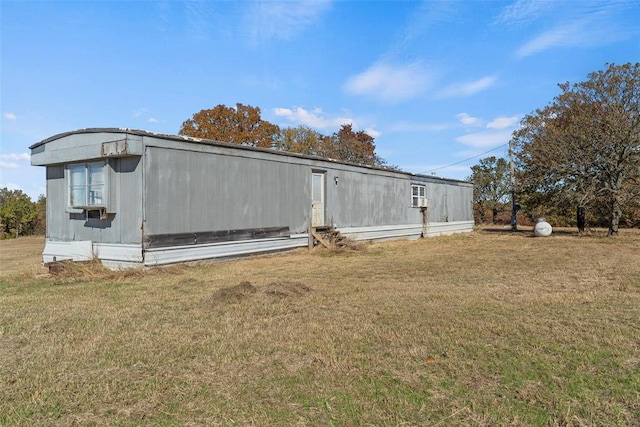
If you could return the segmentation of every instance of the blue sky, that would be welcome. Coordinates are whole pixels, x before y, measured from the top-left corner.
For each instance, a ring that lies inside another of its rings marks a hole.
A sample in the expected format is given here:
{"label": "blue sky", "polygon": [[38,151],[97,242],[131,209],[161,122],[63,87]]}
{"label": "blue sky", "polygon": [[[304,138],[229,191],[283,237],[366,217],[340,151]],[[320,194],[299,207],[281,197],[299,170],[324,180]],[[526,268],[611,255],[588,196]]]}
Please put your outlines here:
{"label": "blue sky", "polygon": [[30,166],[28,146],[57,133],[91,127],[121,127],[176,134],[184,121],[202,109],[241,103],[261,108],[262,118],[280,126],[307,125],[329,135],[346,122],[374,136],[379,156],[407,171],[461,179],[470,176],[470,167],[489,155],[506,156],[509,138],[522,116],[548,104],[559,92],[557,83],[584,81],[588,73],[605,68],[606,63],[640,62],[640,3],[633,1],[243,1],[0,1],[1,79],[0,187],[23,190],[34,199],[45,192],[45,169]]}

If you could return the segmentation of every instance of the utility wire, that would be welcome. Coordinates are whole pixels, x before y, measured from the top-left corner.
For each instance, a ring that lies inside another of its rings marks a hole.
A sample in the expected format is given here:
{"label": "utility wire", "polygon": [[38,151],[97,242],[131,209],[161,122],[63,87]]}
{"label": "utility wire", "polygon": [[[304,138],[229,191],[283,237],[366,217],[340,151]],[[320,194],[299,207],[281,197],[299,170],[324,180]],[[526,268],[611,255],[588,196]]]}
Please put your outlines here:
{"label": "utility wire", "polygon": [[509,144],[503,144],[487,151],[466,159],[448,165],[433,169],[430,172],[432,173],[438,170],[444,169],[452,166],[467,162],[467,161],[472,160],[479,157],[504,147],[508,145]]}

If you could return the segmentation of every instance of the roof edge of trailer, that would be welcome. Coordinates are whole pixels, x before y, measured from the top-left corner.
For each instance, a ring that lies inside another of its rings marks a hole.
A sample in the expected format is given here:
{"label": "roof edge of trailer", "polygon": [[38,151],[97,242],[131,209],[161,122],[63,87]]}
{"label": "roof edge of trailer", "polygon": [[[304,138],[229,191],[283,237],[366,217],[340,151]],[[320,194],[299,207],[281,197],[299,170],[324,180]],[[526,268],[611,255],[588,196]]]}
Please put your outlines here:
{"label": "roof edge of trailer", "polygon": [[459,183],[470,184],[469,181],[423,174],[409,172],[398,169],[391,169],[342,161],[333,159],[283,151],[279,151],[266,148],[249,146],[219,141],[192,137],[180,135],[173,135],[137,129],[125,128],[86,128],[71,131],[63,132],[47,138],[30,146],[29,149],[33,149],[51,142],[71,135],[93,133],[118,133],[142,136],[156,137],[176,141],[187,142],[226,147],[237,149],[262,152],[284,156],[326,161],[333,163],[359,167],[375,170],[402,174],[415,177],[424,178],[435,181],[446,181],[454,183]]}

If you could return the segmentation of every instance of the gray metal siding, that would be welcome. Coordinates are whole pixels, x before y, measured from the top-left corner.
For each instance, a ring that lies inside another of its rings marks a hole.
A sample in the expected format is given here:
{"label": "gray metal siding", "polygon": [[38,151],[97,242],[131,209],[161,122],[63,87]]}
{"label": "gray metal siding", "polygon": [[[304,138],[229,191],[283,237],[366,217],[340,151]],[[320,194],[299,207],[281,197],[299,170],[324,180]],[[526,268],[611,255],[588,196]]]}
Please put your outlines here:
{"label": "gray metal siding", "polygon": [[473,220],[471,203],[473,187],[464,183],[451,183],[444,180],[440,182],[423,182],[426,186],[426,197],[429,201],[428,212],[428,222],[441,222],[468,221]]}
{"label": "gray metal siding", "polygon": [[54,240],[67,241],[81,241],[90,240],[94,242],[127,244],[132,243],[141,243],[142,206],[142,176],[141,157],[127,157],[125,158],[109,159],[109,167],[112,169],[109,174],[112,209],[115,213],[110,215],[107,220],[93,219],[87,219],[84,213],[73,213],[67,212],[68,183],[65,173],[65,165],[57,165],[47,166],[47,238]]}
{"label": "gray metal siding", "polygon": [[416,179],[408,175],[394,172],[372,170],[320,160],[296,159],[266,153],[184,144],[165,145],[157,139],[149,139],[145,151],[145,234],[150,235],[210,232],[224,230],[242,230],[275,227],[288,227],[292,233],[305,232],[311,215],[311,172],[323,172],[325,176],[325,224],[341,227],[368,227],[422,223],[422,210],[411,206],[411,183],[425,184],[430,204],[428,211],[429,221],[446,222],[470,220],[471,186],[438,179]]}
{"label": "gray metal siding", "polygon": [[228,153],[212,152],[206,147],[199,151],[147,146],[145,157],[145,192],[146,202],[145,231],[146,235],[190,233],[275,227],[288,227],[292,233],[306,232],[311,212],[311,175],[313,171],[325,173],[325,223],[345,227],[358,227],[422,223],[421,209],[410,207],[410,181],[407,176],[395,173],[380,174],[373,171],[364,172],[352,166],[320,161],[301,161],[294,163],[285,157],[267,155],[244,157],[242,151],[235,151],[234,156]]}
{"label": "gray metal siding", "polygon": [[69,213],[66,212],[67,206],[67,182],[65,178],[65,170],[64,165],[54,165],[46,167],[46,206],[47,214],[46,237],[57,240],[73,240],[73,236],[69,219]]}
{"label": "gray metal siding", "polygon": [[[400,177],[382,176],[372,173],[338,170],[329,170],[327,174],[327,215],[334,224],[340,227],[358,227],[421,223],[420,209],[410,207],[410,180],[406,177]],[[335,184],[335,176],[339,178]]]}
{"label": "gray metal siding", "polygon": [[31,147],[31,164],[35,166],[42,166],[54,164],[62,164],[100,158],[109,157],[104,151],[103,144],[115,141],[125,142],[127,155],[140,156],[142,153],[142,137],[121,132],[89,132],[87,133],[70,134],[57,139],[52,140],[42,144],[37,144]]}
{"label": "gray metal siding", "polygon": [[211,153],[152,147],[146,147],[145,163],[146,207],[145,231],[148,235],[288,226],[293,231],[305,231],[310,207],[310,197],[307,189],[311,185],[309,168],[280,162]]}
{"label": "gray metal siding", "polygon": [[451,213],[451,221],[473,221],[472,206],[473,186],[465,184],[459,185],[450,185],[451,191],[451,196],[449,200],[449,209]]}
{"label": "gray metal siding", "polygon": [[124,157],[110,160],[114,165],[115,177],[115,181],[112,187],[112,200],[115,204],[117,212],[113,218],[119,221],[117,225],[120,230],[120,238],[116,243],[128,244],[133,243],[138,244],[142,242],[142,211],[143,187],[142,180],[143,166],[142,157]]}

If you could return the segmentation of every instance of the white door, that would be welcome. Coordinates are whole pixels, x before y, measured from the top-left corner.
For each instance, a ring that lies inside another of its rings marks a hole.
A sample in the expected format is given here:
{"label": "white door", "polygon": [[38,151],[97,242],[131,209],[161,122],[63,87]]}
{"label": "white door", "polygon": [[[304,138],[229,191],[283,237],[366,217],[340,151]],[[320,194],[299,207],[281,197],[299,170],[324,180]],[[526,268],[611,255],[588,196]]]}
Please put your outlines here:
{"label": "white door", "polygon": [[324,210],[325,190],[325,173],[313,173],[312,175],[312,227],[325,226]]}

